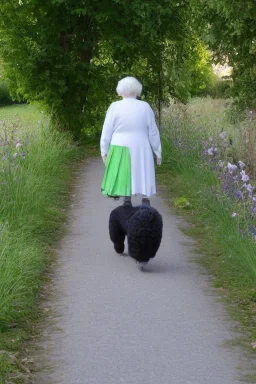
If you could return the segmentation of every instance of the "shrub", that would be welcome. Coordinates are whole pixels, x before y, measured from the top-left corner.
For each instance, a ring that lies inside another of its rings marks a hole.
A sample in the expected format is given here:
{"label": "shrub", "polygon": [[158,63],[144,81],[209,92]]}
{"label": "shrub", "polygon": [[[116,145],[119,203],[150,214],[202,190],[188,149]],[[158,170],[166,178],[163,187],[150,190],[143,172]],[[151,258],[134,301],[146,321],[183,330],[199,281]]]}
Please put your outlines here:
{"label": "shrub", "polygon": [[233,83],[232,79],[218,79],[209,91],[209,95],[216,99],[226,99],[231,97],[231,94]]}
{"label": "shrub", "polygon": [[6,105],[14,103],[10,95],[6,84],[5,81],[0,81],[0,105]]}

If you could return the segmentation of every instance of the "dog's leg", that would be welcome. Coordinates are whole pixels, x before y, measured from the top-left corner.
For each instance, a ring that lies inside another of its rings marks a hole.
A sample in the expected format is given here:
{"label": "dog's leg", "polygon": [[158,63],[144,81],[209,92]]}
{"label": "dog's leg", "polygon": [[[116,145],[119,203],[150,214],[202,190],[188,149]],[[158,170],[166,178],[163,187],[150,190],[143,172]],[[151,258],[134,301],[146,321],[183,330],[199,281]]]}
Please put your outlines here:
{"label": "dog's leg", "polygon": [[143,197],[142,200],[142,206],[146,206],[150,207],[151,205],[150,203],[150,199],[146,197]]}
{"label": "dog's leg", "polygon": [[125,196],[124,198],[123,205],[132,205],[131,200],[131,196]]}
{"label": "dog's leg", "polygon": [[121,243],[114,243],[114,248],[117,253],[121,255],[123,255],[123,254],[125,247],[124,242],[119,242]]}
{"label": "dog's leg", "polygon": [[111,225],[109,229],[110,238],[114,245],[114,247],[115,251],[119,254],[123,254],[125,247],[124,243],[125,239],[125,235],[123,231],[119,228]]}
{"label": "dog's leg", "polygon": [[149,263],[146,262],[137,262],[138,267],[140,271],[143,271],[145,266]]}

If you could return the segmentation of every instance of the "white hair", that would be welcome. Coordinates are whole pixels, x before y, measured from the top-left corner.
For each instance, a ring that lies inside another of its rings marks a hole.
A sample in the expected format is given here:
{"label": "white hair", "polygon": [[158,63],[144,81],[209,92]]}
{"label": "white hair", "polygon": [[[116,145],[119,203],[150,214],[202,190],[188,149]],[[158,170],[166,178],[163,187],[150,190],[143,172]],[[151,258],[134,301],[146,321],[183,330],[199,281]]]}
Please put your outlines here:
{"label": "white hair", "polygon": [[127,97],[132,96],[136,97],[141,95],[142,89],[142,85],[136,78],[128,76],[119,81],[116,90],[118,95],[121,96]]}

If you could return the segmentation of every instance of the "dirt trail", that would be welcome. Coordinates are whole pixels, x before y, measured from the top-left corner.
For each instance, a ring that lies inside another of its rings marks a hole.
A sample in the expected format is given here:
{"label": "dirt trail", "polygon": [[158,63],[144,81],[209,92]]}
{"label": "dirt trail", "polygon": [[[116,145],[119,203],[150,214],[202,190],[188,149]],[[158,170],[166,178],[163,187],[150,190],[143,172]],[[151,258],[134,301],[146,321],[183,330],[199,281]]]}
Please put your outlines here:
{"label": "dirt trail", "polygon": [[53,279],[54,298],[49,303],[54,310],[54,326],[50,326],[45,329],[42,345],[47,362],[41,372],[35,375],[34,383],[39,384],[219,384],[239,384],[238,371],[241,355],[237,349],[227,347],[226,342],[235,336],[230,331],[231,325],[222,306],[211,293],[207,276],[198,272],[197,266],[189,261],[192,241],[181,233],[178,227],[181,221],[175,216],[170,214],[167,206],[159,196],[152,198],[152,204],[163,214],[164,226],[163,242],[158,254],[144,272],[140,272],[131,258],[116,256],[108,236],[108,219],[110,211],[120,203],[100,196],[100,184],[103,173],[103,167],[100,160],[92,160],[89,165],[84,166],[79,173],[67,234],[62,241],[55,275]]}

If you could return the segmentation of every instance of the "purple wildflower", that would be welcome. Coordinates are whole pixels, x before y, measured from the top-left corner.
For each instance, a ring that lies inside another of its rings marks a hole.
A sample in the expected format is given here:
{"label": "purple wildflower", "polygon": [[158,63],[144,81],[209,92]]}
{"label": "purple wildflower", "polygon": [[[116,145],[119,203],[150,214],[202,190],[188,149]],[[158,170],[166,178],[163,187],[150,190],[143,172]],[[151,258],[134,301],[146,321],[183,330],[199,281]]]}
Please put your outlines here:
{"label": "purple wildflower", "polygon": [[250,184],[244,184],[243,187],[244,188],[250,193],[252,193],[254,189],[254,187]]}
{"label": "purple wildflower", "polygon": [[256,235],[256,226],[253,226],[249,228],[249,233],[253,236],[255,237]]}
{"label": "purple wildflower", "polygon": [[236,193],[236,197],[240,200],[243,200],[244,199],[244,195],[241,191],[237,191]]}
{"label": "purple wildflower", "polygon": [[251,208],[251,216],[255,217],[256,211],[256,205],[253,204]]}
{"label": "purple wildflower", "polygon": [[256,214],[256,196],[255,194],[252,198],[251,214],[251,216],[255,216]]}

